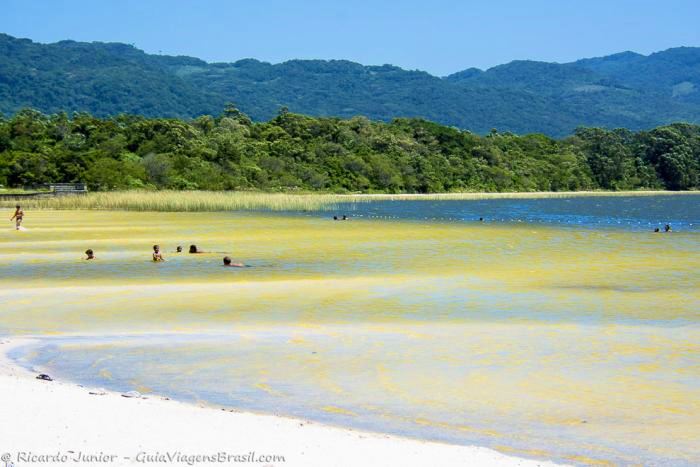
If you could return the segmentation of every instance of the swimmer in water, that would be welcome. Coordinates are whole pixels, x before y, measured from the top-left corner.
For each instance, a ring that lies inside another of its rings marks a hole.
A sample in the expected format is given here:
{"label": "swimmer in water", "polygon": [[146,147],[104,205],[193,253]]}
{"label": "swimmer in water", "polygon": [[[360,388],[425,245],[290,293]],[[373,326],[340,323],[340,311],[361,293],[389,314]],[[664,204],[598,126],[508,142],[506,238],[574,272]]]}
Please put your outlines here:
{"label": "swimmer in water", "polygon": [[242,263],[233,263],[231,258],[227,256],[226,255],[223,259],[223,266],[226,267],[244,267],[246,266]]}
{"label": "swimmer in water", "polygon": [[92,260],[96,259],[96,258],[92,249],[89,249],[85,251],[86,256],[88,256],[84,259],[88,260]]}
{"label": "swimmer in water", "polygon": [[21,224],[23,220],[24,213],[20,206],[21,205],[16,205],[16,210],[14,214],[11,218],[10,221],[15,221],[16,226],[16,230],[21,230]]}
{"label": "swimmer in water", "polygon": [[189,250],[189,254],[201,254],[206,252],[199,250],[197,246],[193,244],[194,245],[190,245]]}
{"label": "swimmer in water", "polygon": [[666,224],[664,228],[664,231],[667,233],[672,231],[670,224]]}
{"label": "swimmer in water", "polygon": [[176,248],[176,252],[178,253],[182,253],[183,249],[182,246],[177,246]]}
{"label": "swimmer in water", "polygon": [[164,262],[165,260],[161,252],[160,253],[160,249],[159,245],[154,245],[153,248],[153,253],[152,257],[154,262]]}

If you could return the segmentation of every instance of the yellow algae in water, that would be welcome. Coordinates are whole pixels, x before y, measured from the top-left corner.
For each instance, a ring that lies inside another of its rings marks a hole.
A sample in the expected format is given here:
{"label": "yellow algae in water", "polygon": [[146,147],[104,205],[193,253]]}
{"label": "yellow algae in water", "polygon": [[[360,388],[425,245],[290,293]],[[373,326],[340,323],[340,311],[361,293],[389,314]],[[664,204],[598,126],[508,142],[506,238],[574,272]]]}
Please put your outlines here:
{"label": "yellow algae in water", "polygon": [[335,406],[323,406],[322,410],[329,413],[338,414],[348,416],[356,417],[358,415],[357,414],[349,410],[345,409]]}
{"label": "yellow algae in water", "polygon": [[279,397],[281,397],[285,395],[281,392],[276,390],[269,386],[268,384],[260,382],[260,383],[255,384],[255,387],[271,395]]}
{"label": "yellow algae in water", "polygon": [[[43,335],[143,335],[153,346],[132,353],[127,337],[107,346],[94,344],[95,358],[114,355],[91,368],[147,388],[161,384],[191,381],[190,392],[224,390],[234,400],[290,401],[330,415],[351,415],[327,410],[343,395],[343,409],[358,418],[370,415],[404,429],[407,425],[458,443],[473,435],[550,451],[579,463],[611,458],[632,464],[654,453],[690,463],[700,462],[696,441],[700,433],[700,337],[700,259],[697,233],[654,235],[647,232],[601,231],[567,228],[502,225],[437,224],[354,220],[343,224],[312,217],[222,213],[32,212],[31,231],[19,236],[12,231],[0,231],[0,331],[4,333]],[[212,342],[175,345],[171,334],[195,335]],[[175,246],[195,243],[208,253],[200,255],[175,254]],[[220,266],[224,253],[253,267],[233,270]],[[150,260],[151,245],[160,243],[167,262],[155,265]],[[99,260],[89,263],[79,259],[86,247],[94,249]],[[81,342],[63,350],[93,358]]]}

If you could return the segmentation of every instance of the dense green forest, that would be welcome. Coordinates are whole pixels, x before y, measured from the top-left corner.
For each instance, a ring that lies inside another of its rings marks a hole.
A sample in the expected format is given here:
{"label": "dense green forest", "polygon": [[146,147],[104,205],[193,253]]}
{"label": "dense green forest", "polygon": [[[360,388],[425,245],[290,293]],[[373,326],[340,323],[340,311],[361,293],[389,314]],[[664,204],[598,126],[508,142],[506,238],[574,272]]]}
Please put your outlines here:
{"label": "dense green forest", "polygon": [[396,119],[389,123],[371,121],[361,116],[349,119],[317,118],[291,113],[285,108],[269,122],[257,123],[230,104],[221,115],[186,120],[124,116],[98,118],[85,113],[45,115],[35,110],[22,110],[10,118],[0,118],[0,184],[10,187],[28,187],[55,182],[87,182],[91,190],[132,189],[178,189],[358,192],[550,191],[598,189],[613,190],[647,188],[683,190],[700,188],[700,125],[676,124],[641,132],[587,128],[577,130],[573,136],[558,140],[537,133],[523,136],[493,131],[484,136],[419,119]]}
{"label": "dense green forest", "polygon": [[392,65],[366,66],[343,60],[293,60],[276,65],[247,58],[233,63],[210,63],[194,58],[148,54],[128,44],[66,41],[45,45],[0,33],[0,113],[11,115],[23,108],[34,108],[46,113],[85,111],[100,117],[126,114],[187,119],[220,112],[227,102],[234,102],[255,121],[268,121],[284,105],[297,114],[349,118],[360,114],[374,120],[390,121],[398,117],[418,117],[485,135],[492,128],[519,133],[542,133],[556,137],[569,136],[579,126],[611,128],[647,129],[677,121],[700,123],[700,48],[680,47],[646,56],[630,52],[562,64],[530,61],[516,61],[483,71],[473,68],[442,78],[422,71],[402,69]]}

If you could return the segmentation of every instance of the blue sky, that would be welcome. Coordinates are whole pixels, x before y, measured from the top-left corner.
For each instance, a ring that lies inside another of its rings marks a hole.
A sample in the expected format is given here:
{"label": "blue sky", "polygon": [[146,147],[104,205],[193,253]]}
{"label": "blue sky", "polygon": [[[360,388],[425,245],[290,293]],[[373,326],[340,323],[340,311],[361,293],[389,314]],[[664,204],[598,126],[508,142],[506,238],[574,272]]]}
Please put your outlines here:
{"label": "blue sky", "polygon": [[700,0],[607,0],[520,1],[516,0],[471,1],[433,0],[380,1],[212,0],[187,1],[183,0],[3,0],[0,6],[0,32],[41,42],[64,40],[128,42],[150,53],[194,56],[209,61],[231,61],[251,57],[274,63],[294,58],[341,58],[372,65],[390,63],[409,69],[422,69],[441,76],[470,67],[486,68],[516,59],[528,59],[565,62],[584,57],[599,56],[627,50],[648,53],[676,46],[700,46]]}

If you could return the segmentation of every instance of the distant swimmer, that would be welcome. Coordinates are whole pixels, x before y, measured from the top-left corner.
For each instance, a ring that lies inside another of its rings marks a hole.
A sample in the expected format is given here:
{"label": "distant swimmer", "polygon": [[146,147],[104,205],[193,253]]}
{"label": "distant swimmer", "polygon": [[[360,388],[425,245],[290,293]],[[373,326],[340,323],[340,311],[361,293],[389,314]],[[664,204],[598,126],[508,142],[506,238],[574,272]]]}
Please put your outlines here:
{"label": "distant swimmer", "polygon": [[200,250],[195,244],[189,246],[189,254],[200,254],[205,253],[204,251]]}
{"label": "distant swimmer", "polygon": [[86,257],[85,259],[88,260],[92,260],[96,259],[96,258],[92,249],[89,249],[85,251]]}
{"label": "distant swimmer", "polygon": [[482,218],[481,216],[479,219],[479,222],[483,222],[484,220],[483,216]]}
{"label": "distant swimmer", "polygon": [[227,256],[226,255],[223,259],[223,263],[224,267],[244,267],[246,266],[242,263],[233,263],[231,258]]}
{"label": "distant swimmer", "polygon": [[153,253],[152,257],[154,262],[164,262],[165,260],[160,250],[160,249],[159,245],[154,245],[153,248]]}
{"label": "distant swimmer", "polygon": [[664,231],[667,232],[667,233],[672,231],[670,224],[666,224],[664,228]]}
{"label": "distant swimmer", "polygon": [[183,249],[183,247],[181,246],[177,246],[176,251],[178,253],[182,253]]}
{"label": "distant swimmer", "polygon": [[343,215],[342,218],[343,221],[349,220],[348,219],[347,215]]}
{"label": "distant swimmer", "polygon": [[339,216],[333,216],[333,220],[337,221],[338,219],[339,221],[338,217]]}
{"label": "distant swimmer", "polygon": [[657,226],[654,230],[654,233],[659,233],[660,231],[660,230]]}
{"label": "distant swimmer", "polygon": [[15,220],[16,230],[21,230],[21,224],[23,220],[24,213],[20,206],[21,205],[16,205],[16,210],[14,214],[11,218],[10,221],[11,221]]}

